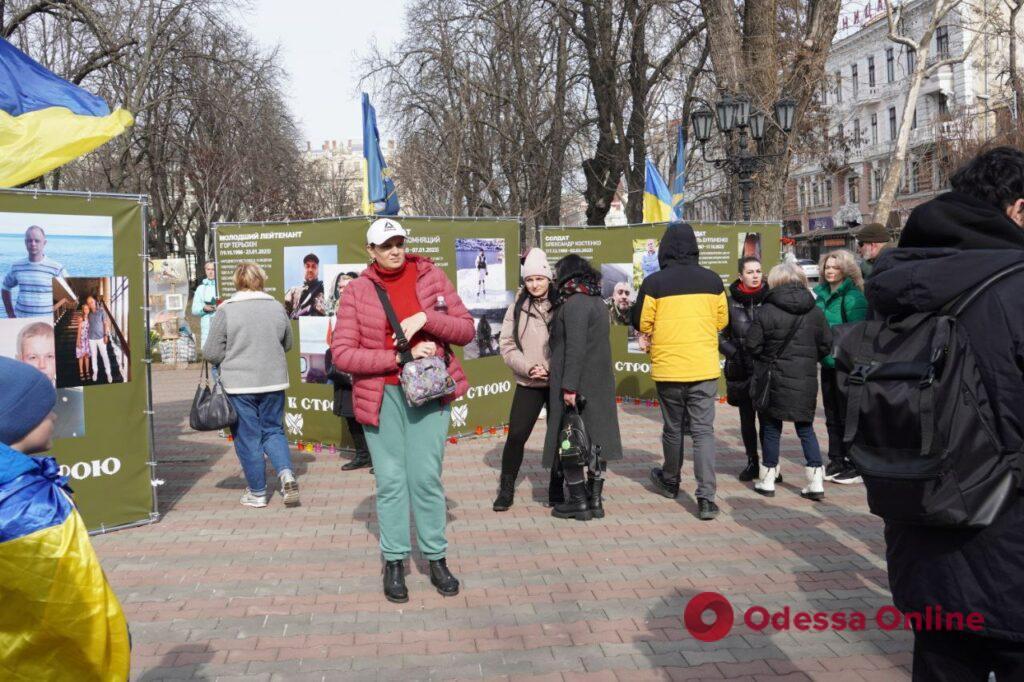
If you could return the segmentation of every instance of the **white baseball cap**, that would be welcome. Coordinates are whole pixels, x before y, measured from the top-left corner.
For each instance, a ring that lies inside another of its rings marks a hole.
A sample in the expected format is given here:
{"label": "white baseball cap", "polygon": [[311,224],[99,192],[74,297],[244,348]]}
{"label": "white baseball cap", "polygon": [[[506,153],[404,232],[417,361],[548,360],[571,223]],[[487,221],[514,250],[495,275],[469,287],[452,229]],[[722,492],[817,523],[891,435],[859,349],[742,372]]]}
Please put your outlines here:
{"label": "white baseball cap", "polygon": [[367,230],[366,237],[367,244],[379,245],[383,244],[388,240],[395,237],[407,237],[408,233],[397,220],[389,218],[381,218],[374,221]]}

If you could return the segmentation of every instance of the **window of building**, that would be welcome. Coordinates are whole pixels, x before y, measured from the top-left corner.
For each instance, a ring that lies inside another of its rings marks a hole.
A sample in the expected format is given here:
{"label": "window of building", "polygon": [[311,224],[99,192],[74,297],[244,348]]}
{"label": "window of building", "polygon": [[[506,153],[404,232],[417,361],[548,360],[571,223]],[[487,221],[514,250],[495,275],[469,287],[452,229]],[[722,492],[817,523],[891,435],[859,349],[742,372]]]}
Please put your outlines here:
{"label": "window of building", "polygon": [[947,97],[943,94],[939,93],[937,96],[937,108],[939,116],[948,116],[949,114],[948,102]]}
{"label": "window of building", "polygon": [[859,177],[852,176],[847,179],[847,201],[850,203],[859,203]]}
{"label": "window of building", "polygon": [[949,38],[948,27],[944,26],[936,28],[936,53],[939,58],[949,58]]}
{"label": "window of building", "polygon": [[805,180],[801,179],[798,183],[798,208],[802,209],[807,207],[807,203],[806,186]]}
{"label": "window of building", "polygon": [[895,140],[897,136],[897,126],[896,107],[889,107],[889,124],[890,140]]}
{"label": "window of building", "polygon": [[893,83],[895,80],[895,68],[894,64],[895,60],[894,55],[894,48],[886,48],[886,71],[887,83]]}
{"label": "window of building", "polygon": [[811,196],[812,206],[816,206],[820,205],[820,191],[819,184],[816,177],[811,180]]}
{"label": "window of building", "polygon": [[918,193],[920,190],[920,170],[921,172],[920,162],[915,160],[910,163],[910,172],[909,185],[910,193]]}
{"label": "window of building", "polygon": [[837,128],[837,137],[840,143],[845,143],[845,133],[844,124],[840,123]]}
{"label": "window of building", "polygon": [[912,117],[911,130],[916,129],[918,124],[917,123],[917,107],[915,107]]}
{"label": "window of building", "polygon": [[824,182],[824,206],[831,206],[833,202],[833,191],[832,182],[831,178],[827,178]]}
{"label": "window of building", "polygon": [[853,119],[853,125],[854,145],[860,147],[862,140],[862,133],[859,122],[859,119]]}
{"label": "window of building", "polygon": [[867,60],[868,85],[873,88],[876,84],[875,75],[875,61],[873,56],[869,56]]}
{"label": "window of building", "polygon": [[842,80],[841,71],[836,71],[834,75],[835,81],[835,87],[836,103],[842,103],[843,99],[842,86]]}
{"label": "window of building", "polygon": [[858,78],[858,65],[853,63],[850,67],[851,76],[851,80],[852,94],[854,99],[856,99],[858,94],[859,87]]}
{"label": "window of building", "polygon": [[883,172],[881,168],[875,166],[872,170],[871,176],[872,178],[872,200],[876,200],[880,197],[883,179]]}
{"label": "window of building", "polygon": [[908,75],[913,74],[916,68],[916,49],[908,48],[906,53],[907,71]]}
{"label": "window of building", "polygon": [[877,114],[873,113],[870,120],[870,138],[872,146],[878,144],[878,125]]}

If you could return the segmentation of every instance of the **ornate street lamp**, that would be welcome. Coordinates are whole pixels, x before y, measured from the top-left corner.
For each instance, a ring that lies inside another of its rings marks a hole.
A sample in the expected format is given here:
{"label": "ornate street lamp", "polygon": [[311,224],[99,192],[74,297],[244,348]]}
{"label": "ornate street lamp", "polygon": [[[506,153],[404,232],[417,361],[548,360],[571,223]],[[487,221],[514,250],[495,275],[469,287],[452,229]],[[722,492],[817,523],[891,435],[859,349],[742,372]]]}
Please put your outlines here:
{"label": "ornate street lamp", "polygon": [[[760,110],[751,111],[751,99],[743,94],[736,96],[726,93],[714,106],[714,116],[707,106],[702,105],[691,113],[691,122],[694,135],[700,144],[704,160],[726,170],[731,175],[736,176],[742,195],[744,221],[750,221],[750,196],[753,185],[753,175],[771,159],[781,156],[781,154],[754,154],[748,150],[749,139],[759,142],[764,139],[767,116]],[[796,101],[786,95],[773,104],[775,122],[786,136],[792,131],[796,105]],[[713,159],[707,158],[705,145],[711,138],[712,117],[726,140],[725,148],[727,152],[725,158]],[[730,152],[733,129],[738,133],[736,151]]]}

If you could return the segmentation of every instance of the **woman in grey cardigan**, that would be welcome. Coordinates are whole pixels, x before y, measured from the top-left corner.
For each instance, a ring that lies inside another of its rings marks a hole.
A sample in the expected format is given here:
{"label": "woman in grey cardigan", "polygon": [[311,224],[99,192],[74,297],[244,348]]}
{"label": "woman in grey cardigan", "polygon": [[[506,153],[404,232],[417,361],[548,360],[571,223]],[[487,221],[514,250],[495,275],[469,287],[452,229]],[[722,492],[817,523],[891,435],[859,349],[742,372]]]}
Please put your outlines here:
{"label": "woman in grey cardigan", "polygon": [[280,479],[284,504],[290,507],[299,505],[299,489],[292,469],[289,446],[283,430],[285,389],[290,385],[285,354],[292,347],[292,328],[282,305],[263,291],[267,275],[256,263],[244,262],[237,266],[233,276],[237,292],[221,305],[213,317],[203,351],[205,359],[218,366],[222,384],[239,418],[231,430],[237,455],[249,486],[241,498],[241,504],[252,507],[264,507],[268,504],[264,454],[269,458]]}
{"label": "woman in grey cardigan", "polygon": [[[610,328],[607,308],[601,296],[600,276],[584,258],[571,254],[560,259],[555,267],[558,286],[558,301],[553,315],[550,339],[550,406],[543,463],[546,467],[554,464],[559,452],[558,438],[565,409],[585,400],[585,406],[580,407],[580,415],[593,444],[600,446],[601,460],[618,460],[623,456],[615,399],[615,386],[609,337]],[[562,470],[571,496],[564,503],[553,506],[552,515],[558,518],[585,520],[605,515],[602,504],[603,480],[599,472],[591,469],[589,479],[584,482],[582,469],[577,466],[568,466],[562,461]]]}

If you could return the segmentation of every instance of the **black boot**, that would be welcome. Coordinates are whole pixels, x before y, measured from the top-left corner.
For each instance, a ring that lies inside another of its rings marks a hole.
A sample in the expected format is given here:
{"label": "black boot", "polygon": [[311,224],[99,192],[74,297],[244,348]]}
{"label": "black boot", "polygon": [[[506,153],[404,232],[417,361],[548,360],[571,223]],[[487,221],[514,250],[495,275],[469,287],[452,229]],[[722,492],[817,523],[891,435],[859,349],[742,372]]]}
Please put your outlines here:
{"label": "black boot", "polygon": [[357,452],[353,459],[341,467],[342,471],[347,471],[370,467],[372,463],[371,458],[368,452],[362,453],[357,451]]}
{"label": "black boot", "polygon": [[748,460],[746,467],[742,470],[738,476],[738,479],[743,482],[748,482],[758,478],[759,468],[759,460],[758,456],[755,452],[754,454],[747,454]]}
{"label": "black boot", "polygon": [[588,506],[594,518],[603,518],[605,515],[602,496],[604,482],[604,478],[596,479],[598,478],[588,477],[588,494],[589,492]]}
{"label": "black boot", "polygon": [[565,519],[573,518],[579,521],[586,521],[592,518],[593,514],[589,506],[589,502],[587,494],[587,486],[586,482],[569,484],[569,490],[570,498],[562,504],[555,505],[552,510],[552,516]]}
{"label": "black boot", "polygon": [[548,495],[547,507],[553,507],[564,502],[564,478],[563,473],[557,463],[552,466],[550,477]]}
{"label": "black boot", "polygon": [[383,573],[383,583],[384,593],[387,600],[394,603],[405,603],[409,600],[407,588],[405,583],[404,564],[403,560],[396,560],[394,561],[386,561]]}
{"label": "black boot", "polygon": [[513,505],[514,497],[514,491],[516,476],[511,474],[502,474],[500,478],[498,494],[493,504],[493,511],[498,512],[506,511]]}
{"label": "black boot", "polygon": [[458,594],[460,586],[459,582],[452,574],[449,570],[446,564],[446,559],[442,559],[429,561],[429,567],[430,579],[432,584],[442,596],[454,596]]}

